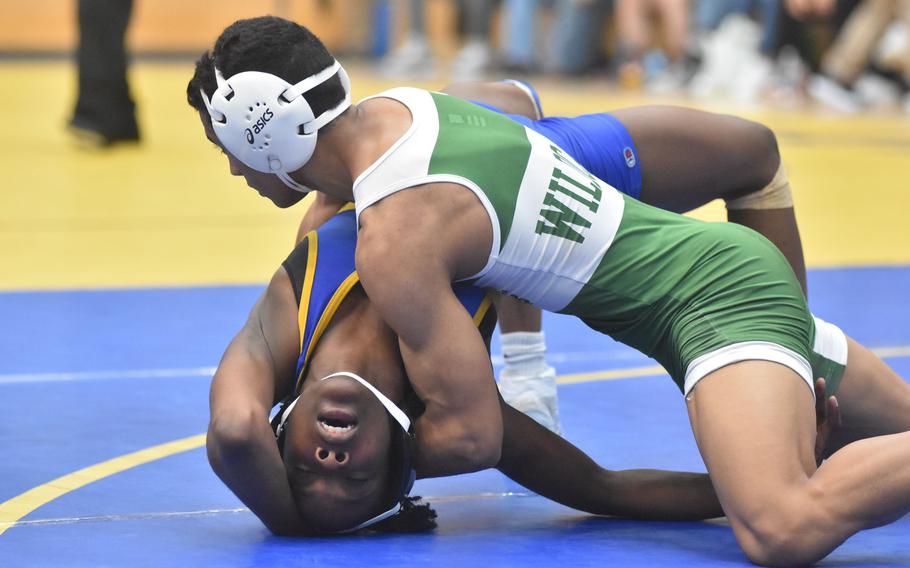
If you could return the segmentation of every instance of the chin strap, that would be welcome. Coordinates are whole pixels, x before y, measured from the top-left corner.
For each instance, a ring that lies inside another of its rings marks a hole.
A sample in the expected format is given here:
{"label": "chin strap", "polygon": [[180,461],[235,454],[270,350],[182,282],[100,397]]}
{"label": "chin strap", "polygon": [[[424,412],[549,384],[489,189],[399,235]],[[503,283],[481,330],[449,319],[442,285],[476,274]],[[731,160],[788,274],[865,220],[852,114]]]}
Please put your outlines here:
{"label": "chin strap", "polygon": [[282,171],[274,172],[277,177],[289,187],[292,189],[305,194],[313,191],[313,189],[298,183],[294,180],[291,177],[287,172]]}
{"label": "chin strap", "polygon": [[410,420],[402,409],[389,399],[374,386],[359,376],[352,372],[337,372],[322,378],[321,381],[332,378],[342,376],[350,378],[361,384],[373,394],[407,434],[410,428]]}

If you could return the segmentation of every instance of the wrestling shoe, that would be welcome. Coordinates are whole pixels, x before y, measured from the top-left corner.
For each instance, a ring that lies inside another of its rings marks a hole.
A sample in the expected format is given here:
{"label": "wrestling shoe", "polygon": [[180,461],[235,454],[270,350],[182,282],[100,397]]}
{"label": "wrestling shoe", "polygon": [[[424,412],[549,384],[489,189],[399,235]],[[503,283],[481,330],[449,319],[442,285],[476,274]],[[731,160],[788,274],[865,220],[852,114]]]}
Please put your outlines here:
{"label": "wrestling shoe", "polygon": [[561,426],[559,414],[556,378],[556,373],[553,367],[545,365],[534,373],[507,368],[501,372],[499,382],[499,390],[506,403],[525,414],[556,434],[561,434]]}

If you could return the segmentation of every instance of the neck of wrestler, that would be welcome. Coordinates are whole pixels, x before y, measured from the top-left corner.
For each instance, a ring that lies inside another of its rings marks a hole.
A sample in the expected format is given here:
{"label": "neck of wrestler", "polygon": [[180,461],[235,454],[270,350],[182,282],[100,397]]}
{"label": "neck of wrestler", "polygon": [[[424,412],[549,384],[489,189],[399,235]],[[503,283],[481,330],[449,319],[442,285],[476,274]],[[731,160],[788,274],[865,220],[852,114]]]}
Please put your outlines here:
{"label": "neck of wrestler", "polygon": [[341,370],[355,373],[371,384],[395,403],[401,405],[405,391],[405,374],[398,347],[397,337],[381,318],[366,297],[360,286],[355,286],[339,307],[316,346],[305,374],[303,387]]}
{"label": "neck of wrestler", "polygon": [[340,200],[353,201],[353,182],[356,176],[354,168],[359,161],[357,144],[352,142],[356,140],[355,134],[364,120],[363,112],[359,105],[352,105],[349,109],[333,121],[329,127],[320,130],[316,147],[311,158],[303,168],[290,173],[292,178],[308,187]]}
{"label": "neck of wrestler", "polygon": [[371,99],[359,104],[355,104],[330,123],[330,127],[320,130],[313,155],[306,165],[290,174],[296,181],[338,200],[354,201],[353,188],[354,180],[373,163],[396,141],[407,131],[411,121],[410,112],[402,105],[388,99]]}

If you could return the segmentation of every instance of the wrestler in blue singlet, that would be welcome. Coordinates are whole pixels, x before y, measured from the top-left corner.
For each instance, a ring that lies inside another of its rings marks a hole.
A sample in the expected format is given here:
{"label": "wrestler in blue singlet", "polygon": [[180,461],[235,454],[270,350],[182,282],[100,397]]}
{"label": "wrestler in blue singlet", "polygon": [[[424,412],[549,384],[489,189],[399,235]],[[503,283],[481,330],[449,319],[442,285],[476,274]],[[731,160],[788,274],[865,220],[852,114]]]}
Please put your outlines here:
{"label": "wrestler in blue singlet", "polygon": [[[545,117],[535,121],[524,116],[509,114],[494,106],[476,101],[471,102],[498,113],[503,114],[548,138],[567,152],[586,169],[618,190],[636,199],[640,198],[642,185],[641,172],[634,143],[630,135],[621,122],[609,113],[600,113],[569,117]],[[533,98],[541,116],[543,116],[539,98],[535,90],[527,83],[509,80],[513,84],[524,90]]]}
{"label": "wrestler in blue singlet", "polygon": [[[319,228],[308,233],[284,262],[284,267],[292,284],[298,306],[298,317],[301,339],[297,369],[298,383],[292,398],[297,394],[304,378],[307,366],[318,342],[343,301],[354,286],[360,283],[355,268],[355,253],[357,233],[357,226],[353,203],[343,207]],[[457,283],[452,285],[456,296],[478,325],[483,323],[491,303],[491,297],[486,290],[464,283]]]}

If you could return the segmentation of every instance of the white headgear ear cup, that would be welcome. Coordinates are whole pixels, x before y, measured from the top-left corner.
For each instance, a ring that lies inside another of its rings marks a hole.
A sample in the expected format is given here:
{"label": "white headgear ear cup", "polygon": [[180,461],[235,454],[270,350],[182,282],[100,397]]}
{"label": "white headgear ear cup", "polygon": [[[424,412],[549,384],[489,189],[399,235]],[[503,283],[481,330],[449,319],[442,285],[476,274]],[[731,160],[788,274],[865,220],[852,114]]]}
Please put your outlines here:
{"label": "white headgear ear cup", "polygon": [[211,122],[214,124],[215,122],[222,123],[226,122],[226,118],[224,114],[214,109],[209,98],[205,93],[204,89],[200,88],[200,93],[206,108],[209,114]]}
{"label": "white headgear ear cup", "polygon": [[[349,78],[336,60],[332,65],[294,85],[272,74],[255,71],[246,71],[225,79],[216,67],[215,72],[218,87],[210,100],[202,93],[211,118],[213,130],[224,148],[233,156],[250,168],[265,173],[275,173],[290,187],[299,191],[310,191],[306,187],[292,180],[289,174],[301,168],[309,161],[316,147],[318,130],[346,110],[351,104]],[[338,74],[345,94],[343,100],[335,107],[324,112],[317,118],[303,94]]]}

